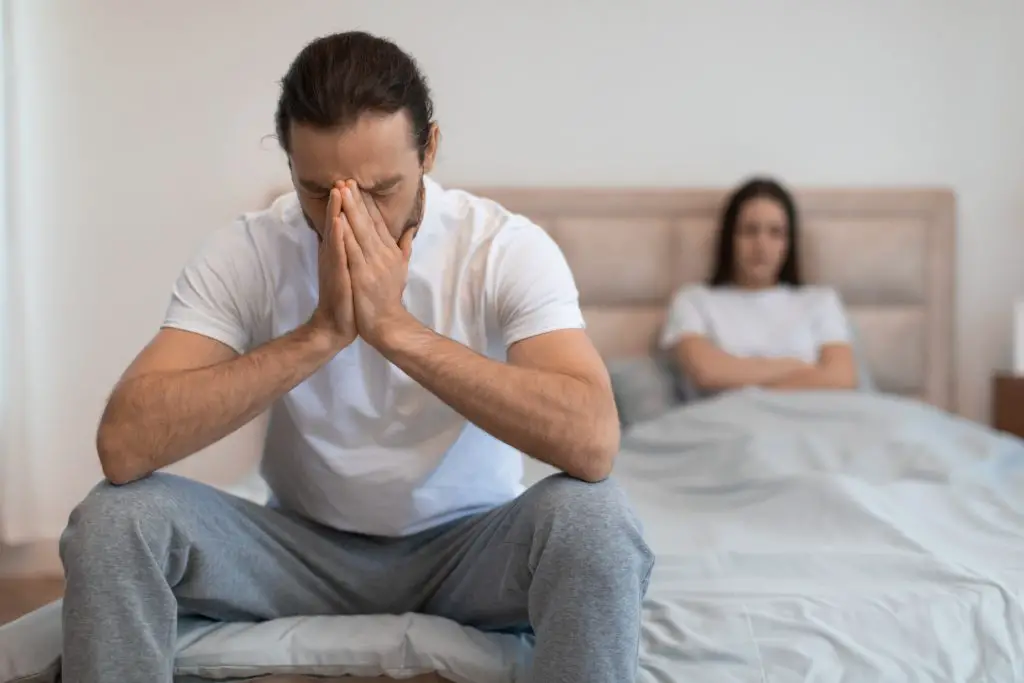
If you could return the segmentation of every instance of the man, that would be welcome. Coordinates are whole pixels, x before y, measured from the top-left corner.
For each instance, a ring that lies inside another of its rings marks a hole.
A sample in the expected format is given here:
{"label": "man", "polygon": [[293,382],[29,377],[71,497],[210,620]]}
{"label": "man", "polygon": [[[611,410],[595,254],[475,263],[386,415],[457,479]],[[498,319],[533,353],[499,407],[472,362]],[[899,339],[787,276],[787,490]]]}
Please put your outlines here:
{"label": "man", "polygon": [[[297,195],[216,233],[180,274],[162,329],[132,363],[113,392],[98,428],[97,448],[106,478],[74,512],[60,546],[68,580],[64,608],[64,680],[80,683],[170,683],[178,612],[225,620],[263,620],[292,615],[423,612],[483,629],[534,629],[536,640],[531,679],[539,682],[622,683],[635,678],[641,601],[653,561],[623,494],[607,479],[618,445],[618,422],[608,377],[584,331],[574,280],[560,251],[539,227],[487,200],[442,188],[428,178],[440,142],[427,86],[414,61],[391,43],[360,32],[317,39],[300,53],[284,78],[275,122]],[[195,482],[156,472],[238,429],[271,408],[262,471],[273,493],[272,506],[260,507]],[[521,493],[522,452],[564,471]]]}

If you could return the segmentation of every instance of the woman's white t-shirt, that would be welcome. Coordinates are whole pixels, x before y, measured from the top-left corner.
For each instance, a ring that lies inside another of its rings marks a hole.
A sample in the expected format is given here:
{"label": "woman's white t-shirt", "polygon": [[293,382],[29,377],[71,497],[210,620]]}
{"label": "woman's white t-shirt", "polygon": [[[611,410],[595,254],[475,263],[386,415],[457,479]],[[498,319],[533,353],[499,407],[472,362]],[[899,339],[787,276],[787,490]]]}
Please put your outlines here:
{"label": "woman's white t-shirt", "polygon": [[706,337],[728,354],[743,357],[790,357],[812,363],[817,361],[821,347],[830,343],[851,343],[850,327],[838,295],[832,288],[817,286],[780,286],[757,290],[751,290],[728,286],[710,287],[703,285],[689,285],[678,291],[673,298],[661,338],[661,348],[672,348],[686,335],[698,335]]}

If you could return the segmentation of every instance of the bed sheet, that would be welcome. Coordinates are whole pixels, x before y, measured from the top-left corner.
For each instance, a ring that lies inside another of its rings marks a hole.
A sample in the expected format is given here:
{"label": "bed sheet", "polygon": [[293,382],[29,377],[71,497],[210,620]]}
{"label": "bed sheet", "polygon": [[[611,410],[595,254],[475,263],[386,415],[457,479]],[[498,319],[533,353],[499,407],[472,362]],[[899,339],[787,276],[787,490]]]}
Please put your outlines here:
{"label": "bed sheet", "polygon": [[773,392],[750,389],[687,405],[627,431],[614,475],[628,492],[657,560],[644,610],[640,682],[711,681],[723,683],[878,681],[1007,681],[1024,679],[1024,613],[1021,608],[1024,551],[1024,442],[909,399],[855,392]]}

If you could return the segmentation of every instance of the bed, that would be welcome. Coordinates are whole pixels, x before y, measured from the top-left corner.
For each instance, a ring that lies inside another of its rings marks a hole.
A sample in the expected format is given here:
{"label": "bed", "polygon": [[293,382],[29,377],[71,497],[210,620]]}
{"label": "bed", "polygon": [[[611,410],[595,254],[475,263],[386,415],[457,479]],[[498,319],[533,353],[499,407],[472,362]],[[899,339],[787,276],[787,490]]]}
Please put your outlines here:
{"label": "bed", "polygon": [[[838,289],[855,326],[859,348],[879,392],[774,392],[744,389],[695,403],[677,405],[626,429],[615,472],[642,519],[657,561],[644,609],[639,682],[700,681],[756,683],[791,681],[1006,681],[1024,678],[1024,574],[1024,442],[958,417],[954,368],[955,200],[945,189],[801,190],[796,197],[805,223],[800,246],[806,278]],[[499,188],[478,190],[546,226],[562,247],[577,278],[589,332],[608,364],[652,357],[668,299],[678,286],[705,279],[710,269],[716,216],[725,193],[718,190],[540,190]]]}
{"label": "bed", "polygon": [[[658,559],[645,605],[638,681],[788,682],[793,681],[1004,681],[1024,678],[1024,610],[1020,609],[1024,561],[1024,442],[957,416],[954,357],[955,201],[946,190],[803,190],[797,194],[805,224],[801,246],[807,279],[836,286],[848,309],[879,392],[778,393],[748,389],[670,408],[627,429],[614,475],[630,494]],[[706,276],[721,191],[708,189],[631,190],[478,188],[474,190],[530,217],[550,231],[575,272],[590,333],[606,361],[651,357],[668,298],[676,287]],[[408,614],[390,623],[395,628],[377,652],[356,654],[364,668],[329,666],[351,642],[375,627],[361,618],[299,619],[261,625],[198,626],[182,641],[180,680],[196,681],[189,675],[239,679],[267,674],[332,676],[349,673],[436,682],[439,672],[456,683],[510,683],[523,678],[530,644]],[[208,668],[235,656],[235,668]],[[378,679],[340,678],[349,683]]]}
{"label": "bed", "polygon": [[[657,561],[644,609],[639,681],[787,682],[792,681],[1004,681],[1024,679],[1024,574],[1024,442],[958,416],[954,367],[955,199],[943,189],[800,190],[796,195],[805,224],[800,245],[807,279],[836,287],[848,309],[878,393],[735,391],[696,403],[678,405],[627,429],[615,473],[640,515]],[[480,191],[546,225],[563,248],[577,278],[590,334],[608,363],[651,356],[669,296],[679,285],[704,279],[710,270],[716,216],[725,193],[719,190],[648,190],[640,191],[487,189]]]}

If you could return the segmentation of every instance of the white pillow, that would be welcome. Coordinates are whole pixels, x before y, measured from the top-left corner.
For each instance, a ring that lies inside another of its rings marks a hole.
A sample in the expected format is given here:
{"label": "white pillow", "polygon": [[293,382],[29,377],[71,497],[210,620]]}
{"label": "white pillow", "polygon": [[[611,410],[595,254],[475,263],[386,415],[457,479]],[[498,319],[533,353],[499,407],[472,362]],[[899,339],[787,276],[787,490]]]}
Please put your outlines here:
{"label": "white pillow", "polygon": [[[416,614],[401,615],[298,617],[255,623],[224,624],[185,618],[180,621],[175,671],[176,681],[219,680],[275,675],[392,677],[399,680],[434,671],[454,683],[512,683],[523,678],[532,654],[533,636],[486,633],[438,617]],[[52,683],[56,680],[61,642],[61,604],[60,600],[0,629],[0,683]]]}

